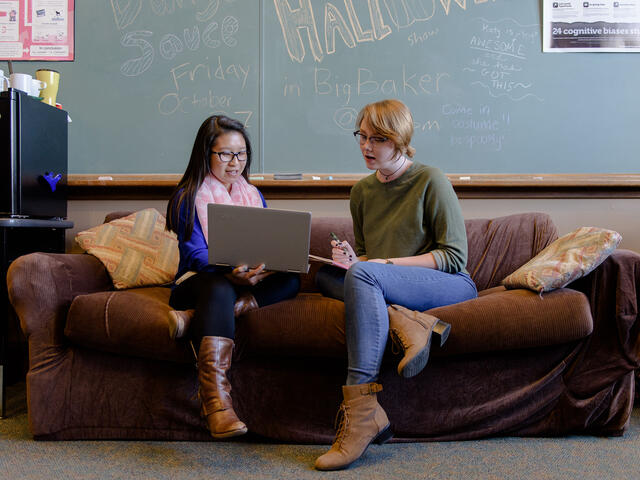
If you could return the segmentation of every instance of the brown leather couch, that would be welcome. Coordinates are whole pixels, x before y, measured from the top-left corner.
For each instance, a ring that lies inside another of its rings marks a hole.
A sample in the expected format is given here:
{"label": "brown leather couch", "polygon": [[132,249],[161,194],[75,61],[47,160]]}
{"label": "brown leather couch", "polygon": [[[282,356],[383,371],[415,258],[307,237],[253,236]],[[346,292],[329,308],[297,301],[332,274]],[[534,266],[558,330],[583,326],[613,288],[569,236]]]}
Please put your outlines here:
{"label": "brown leather couch", "polygon": [[[634,369],[638,368],[640,351],[637,296],[639,286],[640,254],[619,249],[589,275],[564,288],[540,296],[528,290],[505,290],[499,282],[555,239],[558,233],[548,215],[535,213],[466,221],[469,246],[468,270],[481,293],[477,299],[429,311],[453,326],[445,347],[434,346],[426,369],[412,379],[400,378],[395,371],[399,356],[387,351],[380,378],[385,390],[378,396],[391,421],[396,440],[415,441],[467,439],[497,435],[525,436],[570,434],[621,435],[629,419],[634,397]],[[29,344],[28,409],[30,429],[36,439],[152,439],[201,440],[210,439],[199,414],[194,358],[187,341],[169,339],[167,320],[169,288],[157,287],[115,291],[103,265],[93,255],[33,253],[17,259],[8,272],[9,295]],[[251,312],[238,319],[235,358],[230,375],[237,414],[247,423],[251,434],[281,441],[330,443],[334,435],[333,423],[346,373],[343,303],[319,296],[312,283],[317,264],[303,278],[303,289],[297,298]],[[329,256],[329,230],[352,241],[351,221],[347,218],[316,218],[312,228],[312,253]]]}

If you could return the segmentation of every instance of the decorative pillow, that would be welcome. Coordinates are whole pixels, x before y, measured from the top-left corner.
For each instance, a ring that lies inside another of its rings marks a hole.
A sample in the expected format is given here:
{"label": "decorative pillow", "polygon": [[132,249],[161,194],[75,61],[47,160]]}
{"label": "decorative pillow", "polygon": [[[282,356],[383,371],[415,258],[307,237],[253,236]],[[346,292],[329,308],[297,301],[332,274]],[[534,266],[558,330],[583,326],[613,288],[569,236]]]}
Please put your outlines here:
{"label": "decorative pillow", "polygon": [[110,275],[116,289],[121,289],[162,284],[172,281],[177,271],[179,259],[178,242],[175,234],[165,230],[165,219],[157,210],[149,208],[78,233],[75,238],[76,242],[85,250],[96,257],[104,264]]}
{"label": "decorative pillow", "polygon": [[525,288],[541,293],[564,287],[571,282],[589,273],[604,261],[616,248],[621,240],[621,236],[618,232],[594,227],[582,227],[559,238],[545,248],[535,257],[505,278],[502,282],[505,287],[510,289]]}

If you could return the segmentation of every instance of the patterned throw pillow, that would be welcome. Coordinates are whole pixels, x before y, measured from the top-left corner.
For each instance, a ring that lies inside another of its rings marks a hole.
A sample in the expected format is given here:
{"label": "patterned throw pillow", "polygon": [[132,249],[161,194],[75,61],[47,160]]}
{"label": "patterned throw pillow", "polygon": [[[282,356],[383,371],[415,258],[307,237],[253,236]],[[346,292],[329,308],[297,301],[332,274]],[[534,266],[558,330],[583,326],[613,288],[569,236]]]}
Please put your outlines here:
{"label": "patterned throw pillow", "polygon": [[502,282],[505,287],[510,289],[525,288],[541,293],[564,287],[571,282],[589,273],[604,261],[616,248],[621,240],[621,236],[618,232],[594,227],[582,227],[559,238],[543,250],[535,257],[505,278]]}
{"label": "patterned throw pillow", "polygon": [[172,281],[177,271],[179,258],[178,243],[175,233],[165,231],[165,219],[157,210],[149,208],[76,234],[75,241],[87,252],[95,256],[104,264],[110,275],[116,289],[121,289],[162,284]]}

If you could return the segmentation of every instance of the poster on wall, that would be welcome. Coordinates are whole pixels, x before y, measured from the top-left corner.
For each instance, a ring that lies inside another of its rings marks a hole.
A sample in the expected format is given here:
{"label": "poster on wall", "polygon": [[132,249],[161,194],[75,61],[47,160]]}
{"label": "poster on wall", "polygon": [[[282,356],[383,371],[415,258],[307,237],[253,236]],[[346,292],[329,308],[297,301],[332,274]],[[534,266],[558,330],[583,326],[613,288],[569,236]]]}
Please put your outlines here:
{"label": "poster on wall", "polygon": [[620,1],[606,0],[591,1],[579,0],[553,1],[543,0],[543,52],[640,52],[640,0],[624,0]]}
{"label": "poster on wall", "polygon": [[74,60],[74,0],[0,0],[0,60],[29,60],[52,61],[69,61]]}

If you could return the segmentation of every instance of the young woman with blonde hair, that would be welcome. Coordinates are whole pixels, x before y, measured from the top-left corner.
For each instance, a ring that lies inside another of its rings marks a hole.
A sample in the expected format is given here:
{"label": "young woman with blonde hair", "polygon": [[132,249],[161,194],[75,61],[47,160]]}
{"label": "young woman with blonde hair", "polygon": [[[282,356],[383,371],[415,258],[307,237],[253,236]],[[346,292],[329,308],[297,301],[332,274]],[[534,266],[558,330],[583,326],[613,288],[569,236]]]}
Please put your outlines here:
{"label": "young woman with blonde hair", "polygon": [[[449,181],[440,169],[413,161],[415,150],[410,145],[413,132],[413,118],[408,108],[399,100],[385,100],[364,106],[357,119],[355,135],[367,168],[376,172],[359,181],[351,191],[350,204],[355,240],[353,247],[346,242],[332,241],[334,261],[350,266],[346,274],[335,267],[323,267],[317,277],[318,285],[325,295],[345,300],[345,329],[348,354],[348,372],[339,414],[343,417],[333,445],[329,451],[316,460],[316,469],[331,470],[345,468],[361,456],[372,441],[382,443],[391,437],[390,423],[376,396],[383,386],[376,383],[389,334],[404,349],[404,357],[397,368],[400,375],[407,377],[419,374],[427,360],[432,331],[446,338],[449,326],[426,314],[410,315],[410,311],[422,311],[467,300],[478,296],[475,285],[466,271],[467,253],[466,231],[458,199]],[[389,308],[395,308],[402,315],[392,315],[390,324]]]}

